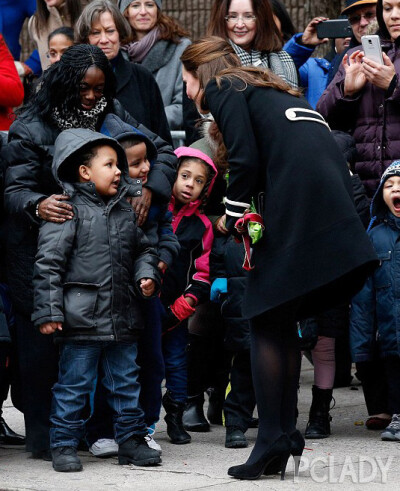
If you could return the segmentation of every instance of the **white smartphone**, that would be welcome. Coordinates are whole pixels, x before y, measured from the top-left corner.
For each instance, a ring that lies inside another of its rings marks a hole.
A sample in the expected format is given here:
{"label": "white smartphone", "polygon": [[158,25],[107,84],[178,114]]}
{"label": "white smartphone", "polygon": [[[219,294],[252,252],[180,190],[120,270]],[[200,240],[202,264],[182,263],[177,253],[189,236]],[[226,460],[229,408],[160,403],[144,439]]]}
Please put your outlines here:
{"label": "white smartphone", "polygon": [[365,35],[361,37],[363,49],[365,56],[366,57],[380,64],[384,65],[382,54],[382,52],[379,35]]}

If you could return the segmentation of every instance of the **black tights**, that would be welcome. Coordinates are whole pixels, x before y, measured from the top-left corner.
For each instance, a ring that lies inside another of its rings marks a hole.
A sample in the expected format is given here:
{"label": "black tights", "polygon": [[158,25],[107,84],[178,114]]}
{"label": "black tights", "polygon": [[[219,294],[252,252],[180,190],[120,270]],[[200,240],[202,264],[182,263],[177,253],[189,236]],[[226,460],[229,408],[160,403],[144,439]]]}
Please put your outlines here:
{"label": "black tights", "polygon": [[247,462],[251,464],[258,460],[271,444],[285,432],[289,435],[296,430],[296,417],[297,395],[301,358],[294,312],[290,307],[286,309],[276,309],[274,313],[270,312],[251,319],[251,352],[252,372],[259,419],[259,429],[255,445]]}

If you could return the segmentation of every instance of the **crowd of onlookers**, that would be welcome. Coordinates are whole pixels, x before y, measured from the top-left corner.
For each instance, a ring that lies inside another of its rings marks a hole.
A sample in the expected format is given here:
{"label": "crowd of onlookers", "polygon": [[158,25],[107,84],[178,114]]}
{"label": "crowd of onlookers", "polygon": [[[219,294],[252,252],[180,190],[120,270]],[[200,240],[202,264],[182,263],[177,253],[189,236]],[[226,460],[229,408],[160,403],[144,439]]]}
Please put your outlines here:
{"label": "crowd of onlookers", "polygon": [[[241,311],[248,273],[241,267],[247,251],[230,236],[229,216],[239,217],[250,204],[225,200],[234,148],[205,106],[202,81],[192,60],[202,56],[185,28],[163,12],[162,0],[32,0],[25,2],[0,0],[0,185],[1,189],[0,366],[0,411],[11,387],[12,402],[24,415],[26,436],[17,435],[0,416],[0,445],[25,445],[34,458],[52,460],[55,471],[76,471],[82,468],[75,449],[85,448],[98,457],[118,455],[120,464],[151,465],[161,463],[161,448],[154,436],[163,405],[169,438],[175,444],[191,443],[191,432],[209,432],[211,423],[226,425],[226,448],[247,447],[246,430],[259,424],[253,413],[258,402],[251,370],[251,328]],[[379,266],[350,304],[345,301],[298,322],[299,344],[315,366],[312,399],[305,439],[329,438],[333,388],[350,384],[352,360],[362,384],[368,413],[367,429],[382,430],[382,439],[400,441],[400,338],[397,315],[397,243],[400,213],[399,66],[400,2],[396,0],[348,0],[338,16],[349,21],[349,37],[319,39],[317,30],[326,17],[313,18],[302,33],[297,33],[281,0],[214,0],[207,29],[208,39],[221,38],[221,60],[233,56],[239,66],[270,70],[273,89],[298,97],[301,90],[309,104],[301,119],[314,118],[330,128],[349,171],[356,210],[378,254]],[[362,35],[378,34],[383,53],[383,65],[366,58],[360,47]],[[30,36],[38,48],[24,61],[20,60],[19,36],[26,17]],[[174,149],[171,131],[185,130],[187,144]],[[263,198],[253,196],[252,211],[262,214]],[[313,57],[314,50],[323,43],[329,46],[324,58]],[[302,437],[295,435],[291,453],[295,456]],[[209,398],[207,419],[203,410],[205,392]],[[286,112],[287,119],[296,121],[299,115]],[[295,148],[302,144],[300,140],[288,142]],[[221,61],[221,71],[232,66]]]}

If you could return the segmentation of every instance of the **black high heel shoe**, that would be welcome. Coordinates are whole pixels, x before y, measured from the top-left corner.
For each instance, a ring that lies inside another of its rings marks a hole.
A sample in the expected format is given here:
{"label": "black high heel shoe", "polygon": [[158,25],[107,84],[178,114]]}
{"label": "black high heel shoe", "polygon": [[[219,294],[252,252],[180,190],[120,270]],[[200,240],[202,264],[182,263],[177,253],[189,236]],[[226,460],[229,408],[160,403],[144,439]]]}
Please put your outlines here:
{"label": "black high heel shoe", "polygon": [[[305,441],[302,435],[299,430],[295,430],[289,437],[290,445],[290,455],[292,455],[294,459],[295,467],[295,476],[297,477],[299,473],[299,468],[302,454],[304,449]],[[275,460],[269,465],[267,465],[264,471],[264,475],[269,475],[278,474],[280,470],[280,462]]]}
{"label": "black high heel shoe", "polygon": [[287,462],[290,455],[291,444],[287,435],[283,434],[265,451],[258,461],[253,464],[246,464],[230,467],[227,474],[237,479],[246,480],[256,480],[262,475],[268,466],[272,466],[274,464],[278,465],[281,472],[281,480],[284,480]]}

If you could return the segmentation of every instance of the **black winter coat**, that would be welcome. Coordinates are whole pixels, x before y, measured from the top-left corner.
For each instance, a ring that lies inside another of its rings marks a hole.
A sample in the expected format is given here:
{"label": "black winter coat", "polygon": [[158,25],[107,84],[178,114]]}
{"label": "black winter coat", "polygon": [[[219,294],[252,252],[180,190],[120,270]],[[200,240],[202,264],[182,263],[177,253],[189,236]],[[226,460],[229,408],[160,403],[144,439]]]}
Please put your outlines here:
{"label": "black winter coat", "polygon": [[172,143],[170,130],[165,112],[162,98],[158,84],[152,74],[145,68],[137,64],[132,63],[125,59],[122,53],[120,52],[112,63],[114,68],[117,81],[117,90],[116,97],[125,109],[138,121],[148,128],[167,142]]}
{"label": "black winter coat", "polygon": [[227,292],[221,306],[221,313],[223,318],[225,329],[225,349],[236,352],[250,349],[250,326],[249,321],[242,316],[242,308],[243,298],[246,287],[247,277],[247,273],[242,267],[244,259],[244,248],[242,244],[237,242],[232,236],[219,236],[214,239],[212,254],[210,260],[211,282],[218,278],[227,278]]}
{"label": "black winter coat", "polygon": [[265,223],[265,233],[253,250],[254,269],[249,273],[243,308],[244,317],[251,318],[296,299],[303,298],[298,317],[308,317],[320,309],[331,307],[347,300],[362,286],[364,279],[376,264],[376,256],[354,206],[350,178],[343,158],[322,117],[312,109],[305,100],[270,88],[247,86],[235,79],[231,82],[223,78],[220,89],[214,80],[210,81],[205,90],[206,101],[222,134],[228,152],[229,182],[227,193],[227,227],[232,230],[237,219],[249,205],[252,195],[262,204],[260,211]]}
{"label": "black winter coat", "polygon": [[[5,206],[9,216],[7,230],[7,256],[8,278],[14,307],[18,313],[30,318],[33,307],[32,277],[34,260],[37,247],[38,229],[40,221],[35,215],[35,204],[53,194],[60,194],[62,190],[53,177],[51,169],[54,152],[54,143],[60,131],[56,126],[44,121],[39,116],[23,113],[10,127],[8,144],[3,153],[8,165],[6,177]],[[149,136],[158,149],[158,160],[149,176],[147,186],[157,194],[159,183],[163,182],[163,189],[159,191],[165,194],[166,176],[172,188],[175,176],[176,158],[170,146],[160,138],[135,121],[122,107],[118,101],[114,101],[113,107],[108,110],[128,123],[136,127]],[[98,123],[99,129],[104,121],[100,119]]]}
{"label": "black winter coat", "polygon": [[[158,260],[143,233],[136,225],[136,218],[131,206],[124,198],[128,191],[128,168],[123,149],[114,140],[86,129],[72,129],[62,132],[56,142],[53,172],[60,185],[71,197],[70,201],[74,209],[74,218],[63,223],[43,222],[39,232],[38,250],[34,270],[34,309],[32,320],[36,326],[49,322],[63,322],[63,330],[56,333],[57,342],[69,339],[103,341],[133,341],[137,339],[137,330],[144,328],[138,298],[140,294],[139,279],[152,277],[159,285]],[[119,166],[123,169],[118,194],[105,203],[92,182],[72,184],[62,182],[64,169],[67,165],[71,165],[75,153],[90,142],[111,145],[117,150]]]}

